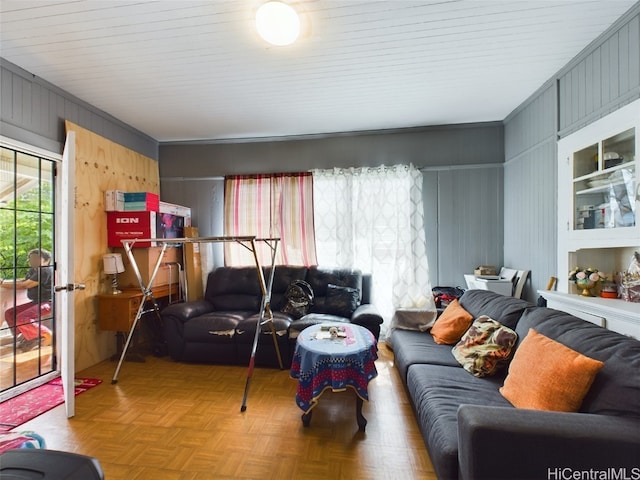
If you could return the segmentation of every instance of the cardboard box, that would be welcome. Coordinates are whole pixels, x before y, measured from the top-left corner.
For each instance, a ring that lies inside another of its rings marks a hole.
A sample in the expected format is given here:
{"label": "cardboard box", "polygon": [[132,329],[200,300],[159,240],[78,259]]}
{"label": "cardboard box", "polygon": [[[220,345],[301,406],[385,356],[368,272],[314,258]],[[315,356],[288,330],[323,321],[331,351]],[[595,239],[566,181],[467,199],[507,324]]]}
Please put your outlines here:
{"label": "cardboard box", "polygon": [[478,266],[474,271],[475,276],[476,275],[496,275],[497,273],[496,267],[492,266],[482,265],[483,266]]}
{"label": "cardboard box", "polygon": [[158,212],[159,208],[159,195],[148,192],[124,192],[124,211],[149,211]]}
{"label": "cardboard box", "polygon": [[124,192],[117,190],[106,190],[104,196],[104,207],[105,211],[116,211],[120,212],[124,211]]}
{"label": "cardboard box", "polygon": [[147,201],[157,203],[159,204],[159,195],[149,192],[125,192],[125,202],[134,202]]}
{"label": "cardboard box", "polygon": [[[168,263],[178,263],[182,264],[182,249],[178,247],[167,247],[154,281],[153,286],[157,286],[166,285],[170,283],[177,284],[179,280],[179,269],[177,265],[165,265]],[[149,286],[149,281],[152,273],[161,251],[163,247],[152,247],[146,248],[132,249],[132,253],[136,262],[145,286]],[[138,280],[124,248],[113,248],[114,253],[121,253],[124,262],[125,272],[118,274],[118,284],[121,289],[138,288],[140,287]]]}
{"label": "cardboard box", "polygon": [[191,208],[183,206],[166,202],[160,201],[159,204],[159,212],[164,213],[171,214],[184,217],[191,217]]}
{"label": "cardboard box", "polygon": [[142,202],[124,202],[124,211],[141,211],[158,212],[158,206],[152,203]]}
{"label": "cardboard box", "polygon": [[[157,238],[157,216],[156,212],[107,212],[107,221],[108,247],[123,247],[122,240],[128,240],[150,238]],[[136,242],[133,248],[144,248],[154,246],[149,242]]]}
{"label": "cardboard box", "polygon": [[[202,299],[204,294],[202,278],[202,268],[200,250],[200,243],[184,243],[184,266],[187,289],[187,300],[189,301]],[[188,238],[195,238],[199,236],[198,227],[184,227],[184,236]]]}

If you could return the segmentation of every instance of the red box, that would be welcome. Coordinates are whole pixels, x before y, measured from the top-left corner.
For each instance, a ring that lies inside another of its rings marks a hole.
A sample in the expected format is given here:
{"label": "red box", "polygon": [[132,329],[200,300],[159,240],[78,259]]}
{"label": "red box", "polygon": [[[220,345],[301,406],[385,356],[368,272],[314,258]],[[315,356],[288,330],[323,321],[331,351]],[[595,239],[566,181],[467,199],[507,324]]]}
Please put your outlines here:
{"label": "red box", "polygon": [[[132,211],[128,212],[107,212],[107,221],[108,247],[123,247],[122,240],[131,240],[139,238],[156,238],[157,226],[156,212],[139,212]],[[156,246],[154,242],[137,242],[132,246],[135,248]]]}

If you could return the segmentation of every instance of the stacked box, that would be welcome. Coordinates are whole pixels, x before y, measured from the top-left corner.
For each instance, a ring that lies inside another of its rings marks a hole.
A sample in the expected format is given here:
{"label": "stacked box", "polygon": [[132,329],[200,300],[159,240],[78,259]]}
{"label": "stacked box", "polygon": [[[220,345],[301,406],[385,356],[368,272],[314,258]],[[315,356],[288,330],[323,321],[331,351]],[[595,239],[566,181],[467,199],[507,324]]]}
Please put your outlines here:
{"label": "stacked box", "polygon": [[[176,284],[179,280],[179,268],[177,263],[182,263],[182,249],[178,247],[167,247],[154,281],[153,286],[160,286],[170,284]],[[145,248],[133,249],[132,253],[144,284],[148,288],[150,278],[161,251],[163,247]],[[118,284],[121,289],[127,289],[140,288],[139,282],[127,254],[125,248],[114,248],[113,251],[122,255],[125,271],[118,275]]]}
{"label": "stacked box", "polygon": [[[198,300],[203,298],[202,266],[201,262],[200,247],[200,243],[184,243],[184,266],[187,289],[187,301]],[[194,238],[199,236],[198,227],[184,227],[184,236],[188,238]]]}
{"label": "stacked box", "polygon": [[162,201],[159,201],[159,213],[166,213],[184,217],[191,217],[191,208],[183,206]]}
{"label": "stacked box", "polygon": [[106,212],[112,211],[116,211],[121,212],[125,210],[124,206],[125,202],[124,197],[124,192],[119,190],[106,190],[104,198],[104,208]]}
{"label": "stacked box", "polygon": [[185,218],[183,221],[185,227],[191,227],[191,208],[166,202],[160,201],[159,204],[159,213],[164,214],[169,214]]}
{"label": "stacked box", "polygon": [[124,192],[124,211],[147,211],[158,212],[159,208],[159,195],[148,192]]}
{"label": "stacked box", "polygon": [[[122,240],[127,240],[153,238],[157,238],[157,213],[145,211],[141,212],[107,212],[107,221],[108,247],[123,247]],[[135,242],[134,248],[156,246],[151,242]]]}

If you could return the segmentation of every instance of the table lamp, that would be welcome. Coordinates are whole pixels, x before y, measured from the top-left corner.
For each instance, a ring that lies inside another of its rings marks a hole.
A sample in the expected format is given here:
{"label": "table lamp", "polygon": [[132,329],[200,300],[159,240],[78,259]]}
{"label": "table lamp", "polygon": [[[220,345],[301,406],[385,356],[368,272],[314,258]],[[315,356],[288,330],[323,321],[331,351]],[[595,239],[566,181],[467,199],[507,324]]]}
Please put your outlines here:
{"label": "table lamp", "polygon": [[109,274],[112,275],[112,294],[119,294],[122,292],[118,289],[117,274],[125,271],[125,270],[121,254],[119,253],[111,253],[103,255],[103,261],[105,274]]}

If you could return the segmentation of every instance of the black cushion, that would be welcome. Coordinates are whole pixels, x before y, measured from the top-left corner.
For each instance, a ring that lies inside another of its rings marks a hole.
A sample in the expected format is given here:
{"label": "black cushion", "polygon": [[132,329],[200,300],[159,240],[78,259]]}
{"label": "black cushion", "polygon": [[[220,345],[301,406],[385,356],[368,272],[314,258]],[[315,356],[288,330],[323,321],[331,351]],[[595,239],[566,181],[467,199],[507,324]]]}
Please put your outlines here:
{"label": "black cushion", "polygon": [[340,286],[355,288],[362,291],[362,273],[356,269],[343,269],[333,268],[311,267],[308,270],[305,280],[309,283],[313,290],[315,297],[325,297],[327,293],[327,288],[329,284]]}
{"label": "black cushion", "polygon": [[215,297],[223,295],[243,295],[260,297],[261,292],[255,267],[220,267],[208,274],[205,298],[210,301]]}
{"label": "black cushion", "polygon": [[190,341],[210,343],[224,343],[232,341],[236,331],[239,322],[250,316],[254,312],[240,311],[226,311],[222,312],[212,312],[194,318],[184,323],[183,334],[184,341]]}
{"label": "black cushion", "polygon": [[355,288],[338,286],[332,284],[328,284],[326,297],[324,305],[324,313],[341,316],[349,319],[358,306],[360,301],[360,291]]}
{"label": "black cushion", "polygon": [[501,295],[494,292],[483,290],[468,290],[460,297],[459,302],[462,307],[473,316],[474,319],[482,315],[486,315],[511,329],[515,328],[524,310],[533,306],[533,304],[517,298]]}
{"label": "black cushion", "polygon": [[459,366],[455,367],[436,365],[413,365],[408,368],[407,385],[414,406],[415,412],[422,435],[429,448],[429,453],[438,479],[458,479],[458,433],[457,412],[459,407],[464,404],[511,407],[510,403],[502,397],[498,390],[502,383],[502,377],[490,377],[478,378],[471,375]]}
{"label": "black cushion", "polygon": [[424,364],[441,365],[455,367],[459,367],[459,363],[451,353],[452,349],[450,345],[444,345],[436,344],[432,335],[428,332],[423,332],[397,329],[391,331],[391,344],[398,347],[394,349],[395,364],[404,382],[406,383],[407,372],[410,366],[416,364]]}
{"label": "black cushion", "polygon": [[[254,337],[256,328],[259,322],[259,314],[254,314],[238,322],[236,329],[236,337],[237,341],[243,343],[252,342]],[[286,336],[290,325],[292,321],[291,317],[285,313],[274,311],[273,314],[273,322],[272,324],[278,336]],[[263,323],[260,328],[262,333],[267,335],[271,335],[271,322],[265,321],[266,317],[263,317]]]}

